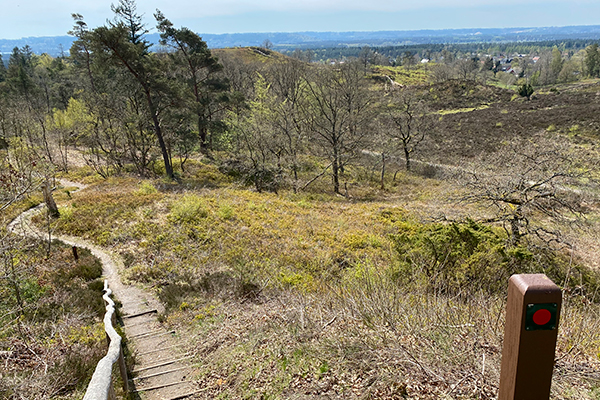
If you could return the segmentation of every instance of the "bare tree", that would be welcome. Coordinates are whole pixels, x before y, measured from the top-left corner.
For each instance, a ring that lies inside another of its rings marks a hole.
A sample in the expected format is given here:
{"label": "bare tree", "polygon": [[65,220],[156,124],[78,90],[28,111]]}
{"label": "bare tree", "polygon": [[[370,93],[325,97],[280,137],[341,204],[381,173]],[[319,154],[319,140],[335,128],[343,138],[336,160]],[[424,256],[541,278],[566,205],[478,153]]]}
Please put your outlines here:
{"label": "bare tree", "polygon": [[475,80],[478,70],[478,60],[475,58],[467,58],[461,59],[456,61],[455,66],[455,70],[457,75],[460,79],[467,80]]}
{"label": "bare tree", "polygon": [[227,121],[229,128],[236,140],[237,146],[236,153],[242,157],[241,162],[249,161],[250,166],[242,166],[246,179],[252,182],[259,193],[264,190],[277,191],[281,169],[281,159],[284,151],[279,139],[273,130],[274,109],[276,101],[270,90],[270,86],[263,76],[259,75],[254,91],[256,95],[248,101],[247,107],[230,112]]}
{"label": "bare tree", "polygon": [[484,221],[490,223],[502,223],[513,245],[518,245],[525,236],[533,236],[547,244],[554,243],[564,243],[564,238],[560,228],[569,225],[580,224],[583,220],[585,209],[582,201],[583,191],[572,188],[581,184],[581,179],[586,175],[564,148],[552,145],[538,137],[536,142],[516,143],[483,160],[475,170],[468,175],[465,184],[470,193],[462,197],[463,201],[480,204],[490,207],[494,214]]}
{"label": "bare tree", "polygon": [[431,67],[430,80],[435,83],[440,83],[445,82],[453,78],[453,73],[451,67],[446,64],[435,64]]}
{"label": "bare tree", "polygon": [[374,102],[372,92],[369,91],[362,66],[357,63],[348,63],[339,68],[322,67],[314,70],[314,74],[305,82],[310,98],[306,113],[309,118],[308,122],[312,141],[319,152],[327,157],[331,163],[333,187],[335,193],[340,193],[340,175],[343,171],[345,166],[357,153],[366,140],[368,132],[367,127],[371,120]]}
{"label": "bare tree", "polygon": [[381,114],[379,120],[382,126],[382,131],[385,137],[389,139],[387,147],[393,152],[398,149],[403,153],[405,160],[406,170],[410,170],[411,166],[410,161],[412,155],[429,132],[434,128],[435,122],[435,118],[429,114],[427,109],[418,92],[413,90],[401,89],[390,92],[387,106],[385,112]]}
{"label": "bare tree", "polygon": [[301,111],[306,107],[307,94],[303,87],[303,81],[307,71],[307,63],[292,59],[284,62],[273,64],[268,72],[272,83],[271,87],[276,99],[273,111],[272,125],[274,133],[281,148],[281,153],[292,175],[294,193],[298,190],[299,173],[298,157],[305,144],[307,126],[306,122],[307,118]]}

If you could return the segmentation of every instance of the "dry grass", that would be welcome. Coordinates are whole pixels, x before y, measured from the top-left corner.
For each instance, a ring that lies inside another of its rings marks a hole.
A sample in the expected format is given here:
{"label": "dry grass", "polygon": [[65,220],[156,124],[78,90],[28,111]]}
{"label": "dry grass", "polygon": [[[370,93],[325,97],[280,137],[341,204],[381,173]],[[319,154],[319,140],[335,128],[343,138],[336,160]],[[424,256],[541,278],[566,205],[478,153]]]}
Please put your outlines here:
{"label": "dry grass", "polygon": [[[463,268],[487,260],[487,268],[505,268],[482,256],[491,248],[502,248],[502,231],[475,229],[473,253],[468,255],[445,226],[419,222],[433,210],[446,209],[448,213],[468,212],[443,202],[449,187],[437,181],[401,174],[396,187],[389,183],[387,191],[377,191],[362,183],[358,171],[351,190],[352,200],[316,193],[260,194],[220,183],[207,185],[213,189],[184,190],[181,186],[117,178],[74,195],[58,223],[58,230],[87,237],[121,252],[126,262],[125,275],[132,281],[152,285],[168,308],[165,323],[177,325],[197,359],[199,384],[205,389],[200,398],[355,398],[492,399],[497,393],[504,318],[504,294],[502,288],[510,270],[487,270],[489,285],[470,291],[464,280],[477,271]],[[573,291],[566,298],[560,332],[553,392],[553,398],[594,399],[598,376],[598,307]],[[422,274],[432,257],[424,244],[428,239],[460,251],[462,256],[438,265],[439,271],[458,282],[458,286],[451,285]],[[522,257],[528,268],[539,268],[545,261],[522,253],[512,256]],[[569,262],[557,257],[557,272]],[[404,234],[415,242],[398,242],[398,235]],[[213,170],[212,182],[226,182]],[[409,258],[399,245],[412,246]]]}
{"label": "dry grass", "polygon": [[[2,247],[3,272],[7,273],[6,264],[12,256],[16,268],[11,270],[10,279],[5,274],[0,282],[0,294],[3,300],[0,304],[0,362],[2,366],[0,384],[0,397],[4,399],[57,399],[81,397],[97,363],[105,354],[105,334],[100,318],[104,312],[102,293],[103,283],[97,279],[101,274],[101,265],[88,251],[79,250],[80,261],[73,261],[70,247],[54,244],[50,257],[45,254],[45,244],[29,240],[21,240],[12,248]],[[2,245],[7,244],[5,237]]]}

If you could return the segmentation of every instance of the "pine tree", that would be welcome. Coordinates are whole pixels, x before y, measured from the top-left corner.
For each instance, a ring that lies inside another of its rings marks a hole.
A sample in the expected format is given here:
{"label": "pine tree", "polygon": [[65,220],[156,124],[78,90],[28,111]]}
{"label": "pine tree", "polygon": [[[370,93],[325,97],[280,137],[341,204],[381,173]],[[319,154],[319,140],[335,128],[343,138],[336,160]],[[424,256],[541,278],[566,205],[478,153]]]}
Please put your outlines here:
{"label": "pine tree", "polygon": [[188,108],[195,114],[201,148],[204,150],[208,149],[210,142],[209,133],[210,129],[218,127],[221,123],[219,119],[214,117],[216,113],[226,107],[230,100],[227,94],[229,86],[228,82],[216,74],[224,68],[212,54],[205,41],[198,35],[187,28],[175,29],[173,25],[158,9],[155,17],[158,23],[157,27],[161,35],[161,44],[172,47],[175,51],[171,55],[176,64],[180,66],[185,72],[185,79],[192,94],[192,101],[187,103]]}
{"label": "pine tree", "polygon": [[167,83],[162,79],[163,71],[160,66],[160,59],[154,54],[150,54],[148,50],[151,45],[144,38],[146,31],[142,22],[142,16],[137,14],[134,0],[120,0],[119,5],[111,7],[115,14],[115,19],[106,26],[101,26],[84,35],[83,39],[96,57],[98,62],[107,62],[127,73],[136,81],[144,95],[148,113],[151,120],[154,132],[160,148],[164,163],[166,175],[171,179],[175,179],[170,152],[164,137],[160,113],[166,108],[161,102],[167,97],[170,89]]}
{"label": "pine tree", "polygon": [[585,62],[587,70],[589,76],[594,77],[600,77],[600,49],[598,48],[598,44],[594,44],[586,47],[586,53]]}
{"label": "pine tree", "polygon": [[7,74],[7,70],[3,59],[1,55],[0,56],[0,82],[2,82],[6,80]]}
{"label": "pine tree", "polygon": [[137,13],[137,7],[134,0],[119,0],[119,4],[116,6],[111,4],[111,10],[115,13],[116,23],[124,23],[128,30],[128,37],[130,42],[136,45],[142,44],[146,47],[146,51],[149,47],[149,43],[144,39],[144,35],[149,32],[145,28],[145,24],[142,23],[142,17],[144,16]]}

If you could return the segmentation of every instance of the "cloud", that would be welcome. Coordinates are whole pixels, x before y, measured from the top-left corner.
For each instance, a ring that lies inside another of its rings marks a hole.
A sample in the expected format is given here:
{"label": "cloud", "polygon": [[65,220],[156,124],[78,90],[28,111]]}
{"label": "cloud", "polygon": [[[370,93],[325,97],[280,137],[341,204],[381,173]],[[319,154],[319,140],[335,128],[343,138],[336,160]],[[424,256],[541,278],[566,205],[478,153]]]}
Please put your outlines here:
{"label": "cloud", "polygon": [[[477,0],[399,0],[377,1],[353,0],[137,0],[137,8],[150,28],[154,25],[153,14],[158,7],[175,25],[186,25],[199,31],[214,33],[249,31],[332,30],[355,30],[410,29],[484,26],[527,26],[579,24],[595,24],[594,13],[598,8],[597,0],[571,0],[567,2],[554,0]],[[41,36],[64,35],[73,27],[72,13],[81,13],[91,29],[114,17],[110,6],[119,0],[5,0],[2,5],[2,18],[0,22],[0,38],[17,38],[27,36]]]}

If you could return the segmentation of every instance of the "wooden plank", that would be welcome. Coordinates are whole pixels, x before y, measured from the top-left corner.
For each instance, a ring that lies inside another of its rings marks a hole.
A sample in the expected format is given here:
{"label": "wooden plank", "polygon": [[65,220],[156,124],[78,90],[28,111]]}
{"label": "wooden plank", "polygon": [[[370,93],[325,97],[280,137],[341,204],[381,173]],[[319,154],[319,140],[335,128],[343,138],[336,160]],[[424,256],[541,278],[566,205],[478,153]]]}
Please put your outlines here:
{"label": "wooden plank", "polygon": [[175,331],[168,331],[170,332],[165,332],[161,333],[159,332],[155,334],[151,334],[135,337],[135,339],[140,340],[140,339],[153,338],[170,335],[172,335],[177,332]]}
{"label": "wooden plank", "polygon": [[180,361],[187,360],[192,358],[191,356],[187,356],[182,358],[168,361],[158,364],[142,368],[132,371],[132,373],[137,373],[151,369],[152,369],[172,364]]}
{"label": "wooden plank", "polygon": [[179,345],[171,345],[173,346],[169,346],[162,348],[156,349],[141,353],[136,353],[136,356],[142,356],[159,352],[172,349],[174,348],[178,348],[181,346]]}
{"label": "wooden plank", "polygon": [[150,310],[135,314],[131,315],[126,315],[122,317],[128,319],[137,317],[149,314],[156,313],[157,313],[157,310],[155,309],[151,309],[153,310]]}
{"label": "wooden plank", "polygon": [[145,376],[137,377],[129,380],[133,381],[147,379],[154,377],[163,375],[183,370],[190,369],[189,365],[184,367],[182,367],[160,372]]}
{"label": "wooden plank", "polygon": [[[131,339],[132,339],[144,336],[149,335],[160,333],[162,333],[166,332],[162,329],[156,329],[158,330],[146,331],[135,335],[127,336]],[[174,331],[173,331],[171,332],[176,332]]]}
{"label": "wooden plank", "polygon": [[205,391],[209,389],[207,388],[202,388],[204,389],[195,390],[195,391],[173,397],[168,399],[169,400],[179,400],[187,398],[194,395]]}
{"label": "wooden plank", "polygon": [[157,324],[158,322],[156,318],[152,319],[140,322],[133,324],[128,324],[124,325],[126,329],[127,328],[132,328],[140,326],[153,324]]}
{"label": "wooden plank", "polygon": [[156,386],[151,387],[147,388],[140,388],[133,391],[131,392],[133,393],[137,393],[146,391],[150,391],[159,389],[176,385],[187,383],[194,384],[194,382],[192,381],[177,381],[179,382],[174,382]]}

